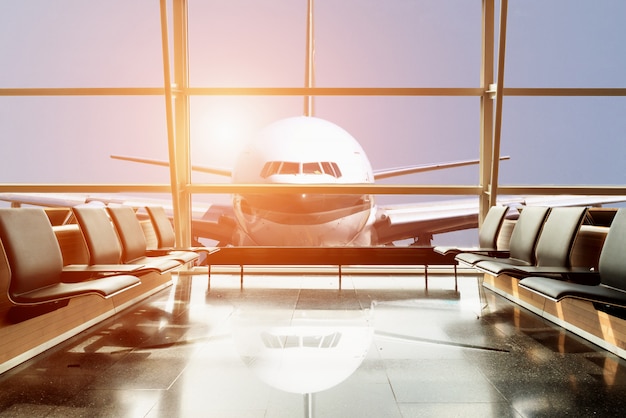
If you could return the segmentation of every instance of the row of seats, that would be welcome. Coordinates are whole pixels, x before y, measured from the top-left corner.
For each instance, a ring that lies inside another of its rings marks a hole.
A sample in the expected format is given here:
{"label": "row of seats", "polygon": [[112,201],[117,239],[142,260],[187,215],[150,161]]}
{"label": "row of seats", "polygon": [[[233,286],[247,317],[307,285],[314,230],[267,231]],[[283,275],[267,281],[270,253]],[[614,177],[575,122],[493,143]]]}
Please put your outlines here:
{"label": "row of seats", "polygon": [[182,260],[186,260],[189,256],[189,252],[195,254],[199,257],[194,257],[198,264],[204,264],[207,256],[219,250],[215,247],[191,246],[193,247],[176,247],[176,240],[175,233],[170,220],[162,206],[146,206],[145,208],[149,217],[151,226],[155,234],[157,251],[165,251],[169,254],[178,257]]}
{"label": "row of seats", "polygon": [[0,208],[0,239],[8,268],[8,297],[12,304],[23,306],[37,305],[57,302],[88,294],[96,294],[104,299],[138,286],[147,272],[166,273],[198,259],[198,252],[187,250],[174,251],[161,249],[157,254],[148,250],[145,235],[133,208],[124,206],[106,208],[85,206],[72,209],[85,242],[89,255],[89,264],[63,265],[63,258],[60,246],[46,212],[41,208]]}
{"label": "row of seats", "polygon": [[[588,285],[574,281],[564,281],[542,276],[530,276],[520,280],[519,286],[555,301],[559,301],[568,298],[580,299],[620,307],[626,307],[626,261],[623,256],[626,252],[626,208],[620,208],[613,219],[600,254],[598,267],[592,274],[597,275],[597,285]],[[570,279],[576,279],[575,275],[569,274]]]}
{"label": "row of seats", "polygon": [[[459,263],[495,277],[502,275],[518,279],[518,286],[555,302],[569,298],[622,307],[626,307],[626,225],[626,209],[617,209],[611,223],[600,251],[590,260],[598,260],[584,265],[572,265],[572,251],[585,222],[589,217],[588,209],[583,207],[525,207],[519,215],[511,235],[509,251],[494,252],[493,247],[470,250],[458,250],[455,258]],[[488,213],[488,228],[492,228],[502,214],[502,207]],[[449,249],[439,249],[439,251],[454,251]]]}
{"label": "row of seats", "polygon": [[197,254],[190,252],[187,260],[164,253],[149,253],[147,243],[140,223],[133,209],[127,206],[111,207],[98,207],[85,206],[73,208],[74,215],[82,233],[89,252],[89,265],[114,265],[108,268],[113,270],[115,265],[123,264],[140,265],[142,271],[154,270],[161,273],[169,271],[178,267],[185,261],[192,261],[197,258]]}
{"label": "row of seats", "polygon": [[0,237],[10,272],[8,294],[11,302],[17,305],[31,305],[59,301],[82,295],[94,293],[102,297],[107,298],[140,284],[139,278],[129,274],[121,274],[101,277],[84,269],[74,268],[69,271],[64,269],[61,251],[52,227],[43,209],[33,208],[0,208]]}

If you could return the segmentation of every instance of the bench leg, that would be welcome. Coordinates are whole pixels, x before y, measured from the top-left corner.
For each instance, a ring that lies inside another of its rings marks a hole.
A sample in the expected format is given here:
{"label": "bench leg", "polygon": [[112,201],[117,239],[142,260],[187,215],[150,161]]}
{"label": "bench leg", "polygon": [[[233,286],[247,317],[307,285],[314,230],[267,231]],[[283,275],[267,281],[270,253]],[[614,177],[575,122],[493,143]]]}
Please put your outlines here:
{"label": "bench leg", "polygon": [[426,264],[424,265],[425,279],[425,290],[428,290],[428,265]]}
{"label": "bench leg", "polygon": [[339,265],[338,268],[338,282],[339,290],[342,290],[342,265]]}
{"label": "bench leg", "polygon": [[240,290],[243,290],[243,275],[244,277],[243,270],[243,265],[240,265]]}
{"label": "bench leg", "polygon": [[482,313],[482,311],[488,307],[488,304],[483,284],[484,278],[484,274],[481,274],[477,276],[477,282],[479,298],[480,307],[479,316],[479,318]]}
{"label": "bench leg", "polygon": [[211,266],[209,263],[207,267],[208,267],[207,288],[207,292],[210,292],[211,282]]}

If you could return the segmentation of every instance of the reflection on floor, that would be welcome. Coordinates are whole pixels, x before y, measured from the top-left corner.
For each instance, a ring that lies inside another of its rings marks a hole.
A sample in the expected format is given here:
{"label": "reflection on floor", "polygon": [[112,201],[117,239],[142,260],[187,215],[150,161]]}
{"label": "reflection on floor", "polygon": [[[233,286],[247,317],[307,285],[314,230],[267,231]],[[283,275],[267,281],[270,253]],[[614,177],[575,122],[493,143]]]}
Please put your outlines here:
{"label": "reflection on floor", "polygon": [[381,274],[343,277],[343,290],[337,290],[337,278],[331,275],[295,276],[260,275],[246,278],[246,288],[241,292],[237,276],[214,274],[210,293],[206,293],[206,276],[184,276],[177,279],[175,285],[125,313],[0,376],[0,416],[25,417],[291,417],[451,417],[618,416],[626,409],[626,362],[487,291],[480,298],[475,276],[460,276],[458,292],[451,276],[432,275],[425,290],[423,276]]}

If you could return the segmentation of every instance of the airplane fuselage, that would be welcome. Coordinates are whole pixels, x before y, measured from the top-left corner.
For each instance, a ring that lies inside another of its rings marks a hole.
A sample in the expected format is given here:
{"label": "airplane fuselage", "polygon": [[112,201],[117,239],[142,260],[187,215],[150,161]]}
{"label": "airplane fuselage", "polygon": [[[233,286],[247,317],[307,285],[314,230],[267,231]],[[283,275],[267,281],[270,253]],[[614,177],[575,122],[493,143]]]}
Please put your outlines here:
{"label": "airplane fuselage", "polygon": [[[374,178],[370,163],[358,142],[346,131],[333,123],[314,117],[294,117],[277,121],[260,132],[243,150],[233,170],[232,183],[267,184],[355,184],[372,183]],[[301,192],[285,194],[238,194],[233,196],[233,206],[240,229],[235,240],[239,245],[279,245],[283,246],[334,245],[370,245],[372,241],[368,226],[374,222],[374,200],[372,195],[312,194]]]}

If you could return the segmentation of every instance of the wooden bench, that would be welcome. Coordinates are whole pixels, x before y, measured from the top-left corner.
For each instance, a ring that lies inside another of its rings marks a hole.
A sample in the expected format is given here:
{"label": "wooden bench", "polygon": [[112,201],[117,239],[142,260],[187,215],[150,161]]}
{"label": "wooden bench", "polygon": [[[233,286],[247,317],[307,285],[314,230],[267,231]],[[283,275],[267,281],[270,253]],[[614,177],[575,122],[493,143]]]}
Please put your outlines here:
{"label": "wooden bench", "polygon": [[207,258],[208,272],[208,287],[210,291],[211,265],[240,265],[240,283],[243,288],[243,280],[244,266],[253,265],[315,265],[338,266],[339,286],[341,290],[342,266],[357,265],[420,265],[425,267],[425,279],[428,280],[428,265],[449,265],[454,267],[455,289],[457,284],[457,264],[454,258],[454,254],[446,255],[438,254],[430,247],[407,246],[389,247],[277,247],[255,246],[241,246],[237,247],[222,247],[217,251],[209,254]]}

